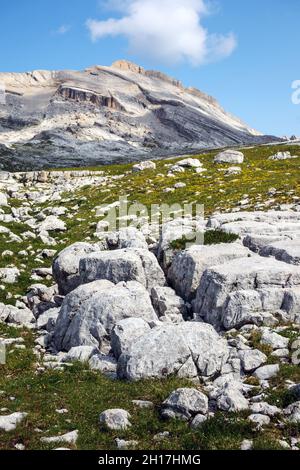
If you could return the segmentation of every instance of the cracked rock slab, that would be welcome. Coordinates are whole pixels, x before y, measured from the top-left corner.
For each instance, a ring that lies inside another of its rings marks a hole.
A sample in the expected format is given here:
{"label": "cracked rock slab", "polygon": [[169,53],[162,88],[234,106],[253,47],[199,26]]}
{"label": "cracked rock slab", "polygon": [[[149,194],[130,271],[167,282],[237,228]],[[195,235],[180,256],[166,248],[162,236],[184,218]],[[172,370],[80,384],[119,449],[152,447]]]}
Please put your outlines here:
{"label": "cracked rock slab", "polygon": [[118,377],[130,380],[137,380],[145,378],[162,378],[175,374],[181,377],[196,377],[200,375],[208,377],[213,375],[222,369],[227,360],[229,352],[227,342],[218,335],[214,329],[210,325],[196,322],[185,322],[178,325],[169,325],[157,326],[134,342],[128,352],[120,356],[118,364]]}

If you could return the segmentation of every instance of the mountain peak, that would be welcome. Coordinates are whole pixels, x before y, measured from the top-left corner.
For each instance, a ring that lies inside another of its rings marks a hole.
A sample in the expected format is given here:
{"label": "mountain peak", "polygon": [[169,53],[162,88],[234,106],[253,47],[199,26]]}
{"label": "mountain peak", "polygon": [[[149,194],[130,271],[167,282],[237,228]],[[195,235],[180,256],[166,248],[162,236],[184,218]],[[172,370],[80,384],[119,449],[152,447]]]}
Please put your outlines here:
{"label": "mountain peak", "polygon": [[122,59],[114,62],[111,66],[113,68],[136,73],[140,74],[144,74],[145,73],[145,69],[142,67],[132,62],[127,60]]}

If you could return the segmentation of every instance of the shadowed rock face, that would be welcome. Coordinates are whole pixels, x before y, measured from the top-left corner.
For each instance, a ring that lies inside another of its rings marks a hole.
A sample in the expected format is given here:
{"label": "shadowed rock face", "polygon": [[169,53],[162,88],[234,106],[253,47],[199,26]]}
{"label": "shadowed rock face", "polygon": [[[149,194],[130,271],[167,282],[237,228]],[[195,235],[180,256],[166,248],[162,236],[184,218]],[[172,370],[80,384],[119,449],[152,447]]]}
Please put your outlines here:
{"label": "shadowed rock face", "polygon": [[159,72],[153,71],[145,71],[143,68],[125,61],[118,61],[110,67],[95,66],[83,71],[36,71],[28,73],[0,73],[0,81],[6,89],[5,104],[0,104],[0,168],[9,170],[18,169],[39,169],[47,167],[78,166],[147,159],[151,151],[151,157],[192,152],[202,149],[265,142],[273,139],[263,136],[223,110],[216,100],[198,90],[183,87],[181,83]]}

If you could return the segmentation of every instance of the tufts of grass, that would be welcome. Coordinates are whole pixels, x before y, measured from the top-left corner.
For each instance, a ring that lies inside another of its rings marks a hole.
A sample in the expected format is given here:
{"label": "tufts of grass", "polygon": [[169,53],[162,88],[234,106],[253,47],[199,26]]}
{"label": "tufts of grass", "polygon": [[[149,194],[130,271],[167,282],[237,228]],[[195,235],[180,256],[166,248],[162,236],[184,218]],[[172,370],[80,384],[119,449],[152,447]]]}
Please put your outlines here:
{"label": "tufts of grass", "polygon": [[[204,245],[212,245],[224,243],[232,243],[238,239],[238,235],[227,233],[221,230],[210,230],[200,235],[204,240]],[[184,250],[189,243],[190,245],[194,234],[189,235],[185,235],[180,239],[175,240],[170,243],[170,247],[175,250]]]}

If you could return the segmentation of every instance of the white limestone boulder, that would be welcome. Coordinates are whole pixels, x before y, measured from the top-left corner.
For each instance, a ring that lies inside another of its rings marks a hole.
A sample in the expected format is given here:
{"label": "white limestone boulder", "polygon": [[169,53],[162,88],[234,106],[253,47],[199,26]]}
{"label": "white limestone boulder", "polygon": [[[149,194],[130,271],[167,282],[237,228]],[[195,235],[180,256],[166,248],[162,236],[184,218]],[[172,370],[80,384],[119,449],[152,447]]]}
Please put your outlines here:
{"label": "white limestone boulder", "polygon": [[264,258],[257,255],[250,258],[240,258],[219,266],[215,266],[205,271],[202,277],[194,303],[194,310],[196,314],[196,318],[203,319],[217,327],[228,329],[239,327],[251,323],[261,324],[264,320],[264,314],[275,314],[279,309],[284,309],[288,315],[292,315],[293,302],[289,302],[285,300],[290,291],[300,286],[300,267],[284,263],[271,258]]}
{"label": "white limestone boulder", "polygon": [[239,243],[223,243],[221,244],[207,246],[201,245],[196,245],[191,247],[184,251],[177,253],[174,258],[168,272],[168,280],[177,293],[180,296],[189,301],[193,299],[203,274],[206,269],[212,266],[223,264],[231,260],[245,257],[252,254],[249,250]]}
{"label": "white limestone boulder", "polygon": [[201,375],[206,377],[210,377],[218,372],[226,362],[229,354],[227,342],[218,335],[212,326],[207,324],[192,322],[184,322],[178,325],[170,325],[166,324],[154,327],[151,331],[145,334],[132,344],[128,352],[120,356],[118,364],[118,376],[133,381],[148,378],[163,378],[174,374],[183,377],[188,377],[192,378]]}
{"label": "white limestone boulder", "polygon": [[121,354],[125,353],[129,350],[132,343],[145,334],[151,330],[150,326],[144,319],[140,318],[128,318],[119,321],[114,327],[111,333],[111,345],[114,356],[118,359]]}
{"label": "white limestone boulder", "polygon": [[79,266],[79,262],[82,257],[99,250],[98,247],[88,243],[79,242],[69,246],[60,252],[53,262],[52,269],[54,278],[58,285],[59,291],[62,295],[66,295],[80,285]]}
{"label": "white limestone boulder", "polygon": [[53,343],[56,349],[69,351],[73,346],[93,346],[100,347],[105,338],[109,338],[112,330],[116,323],[121,320],[126,318],[133,317],[141,318],[147,321],[156,321],[157,317],[151,303],[149,295],[145,288],[140,284],[133,281],[126,283],[121,283],[116,285],[106,280],[99,280],[80,286],[65,297],[56,323],[53,338]]}
{"label": "white limestone boulder", "polygon": [[169,396],[163,403],[161,413],[162,417],[168,418],[180,416],[186,419],[190,419],[194,416],[199,414],[206,415],[208,411],[208,399],[206,395],[198,390],[194,388],[179,388],[181,389],[174,390]]}
{"label": "white limestone boulder", "polygon": [[100,429],[119,430],[125,430],[131,427],[130,419],[131,417],[128,411],[121,409],[109,409],[102,412],[99,417]]}
{"label": "white limestone boulder", "polygon": [[241,152],[234,150],[226,150],[224,151],[219,153],[215,156],[214,161],[215,163],[226,164],[242,164],[244,161],[244,154]]}
{"label": "white limestone boulder", "polygon": [[125,249],[121,250],[108,251],[93,253],[81,258],[79,265],[79,272],[81,279],[81,283],[88,283],[96,280],[105,279],[116,284],[120,282],[137,281],[149,290],[153,287],[159,285],[163,286],[166,283],[164,274],[158,263],[157,259],[152,253],[147,250],[137,249]]}

